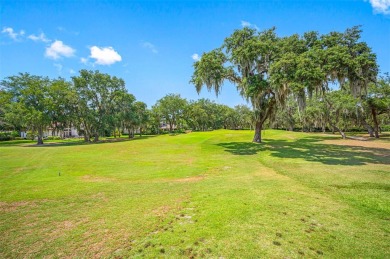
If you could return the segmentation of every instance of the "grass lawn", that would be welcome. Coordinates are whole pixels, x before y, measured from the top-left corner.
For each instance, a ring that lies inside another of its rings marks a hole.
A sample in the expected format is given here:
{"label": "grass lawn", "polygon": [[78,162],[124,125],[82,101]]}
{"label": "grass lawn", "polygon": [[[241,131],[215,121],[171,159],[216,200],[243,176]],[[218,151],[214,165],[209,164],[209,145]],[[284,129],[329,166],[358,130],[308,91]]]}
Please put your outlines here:
{"label": "grass lawn", "polygon": [[0,143],[0,258],[39,257],[183,257],[244,258],[263,257],[280,258],[284,257],[375,258],[390,258],[390,139],[364,141],[345,139],[329,135],[265,130],[263,144],[251,143],[253,132],[219,130],[211,132],[178,135],[150,136],[112,143],[86,144],[77,141],[57,143],[40,147],[33,146],[29,141]]}

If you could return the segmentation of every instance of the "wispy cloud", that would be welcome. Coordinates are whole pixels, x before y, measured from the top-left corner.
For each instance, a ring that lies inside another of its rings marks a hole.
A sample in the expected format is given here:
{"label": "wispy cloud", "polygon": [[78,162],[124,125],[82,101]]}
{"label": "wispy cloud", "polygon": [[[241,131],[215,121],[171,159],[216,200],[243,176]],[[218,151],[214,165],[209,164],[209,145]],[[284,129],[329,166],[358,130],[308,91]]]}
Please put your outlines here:
{"label": "wispy cloud", "polygon": [[251,23],[247,21],[241,21],[241,26],[244,27],[251,27],[257,30],[259,30],[259,29],[256,25]]}
{"label": "wispy cloud", "polygon": [[88,62],[88,58],[86,58],[82,57],[81,59],[80,57],[80,62],[86,65]]}
{"label": "wispy cloud", "polygon": [[62,70],[63,68],[62,64],[56,63],[52,64],[55,66],[53,67],[56,67],[58,74],[61,75],[62,74]]}
{"label": "wispy cloud", "polygon": [[8,37],[9,37],[15,41],[21,40],[20,39],[25,33],[25,31],[24,30],[20,30],[19,32],[14,31],[14,29],[10,27],[4,27],[2,31],[2,33],[4,33],[8,35]]}
{"label": "wispy cloud", "polygon": [[[390,14],[390,0],[369,0],[370,3],[375,13],[381,13],[386,15]],[[368,0],[364,0],[366,1]]]}
{"label": "wispy cloud", "polygon": [[154,53],[157,54],[158,52],[157,48],[152,43],[148,42],[144,42],[142,45],[142,47],[143,47],[150,50]]}
{"label": "wispy cloud", "polygon": [[190,57],[195,61],[199,61],[200,60],[200,56],[196,53],[195,53]]}
{"label": "wispy cloud", "polygon": [[[103,47],[92,46],[90,49],[91,53],[89,57],[93,59],[95,59],[95,64],[102,65],[110,65],[121,61],[122,59],[118,52],[117,52],[111,47]],[[87,63],[87,59],[83,58],[82,57],[81,62],[85,64]]]}
{"label": "wispy cloud", "polygon": [[71,74],[75,74],[76,73],[74,69],[70,69],[69,72]]}
{"label": "wispy cloud", "polygon": [[69,34],[76,35],[76,36],[80,34],[79,33],[78,31],[74,31],[66,29],[65,27],[60,26],[56,28],[58,29],[57,30],[61,32]]}
{"label": "wispy cloud", "polygon": [[52,41],[48,39],[42,31],[39,35],[36,35],[32,34],[28,36],[28,38],[34,41],[39,42],[44,42],[46,43]]}
{"label": "wispy cloud", "polygon": [[71,47],[67,45],[65,45],[62,41],[56,40],[56,41],[46,48],[45,56],[52,59],[58,59],[61,57],[70,57],[74,56],[75,51],[76,50]]}

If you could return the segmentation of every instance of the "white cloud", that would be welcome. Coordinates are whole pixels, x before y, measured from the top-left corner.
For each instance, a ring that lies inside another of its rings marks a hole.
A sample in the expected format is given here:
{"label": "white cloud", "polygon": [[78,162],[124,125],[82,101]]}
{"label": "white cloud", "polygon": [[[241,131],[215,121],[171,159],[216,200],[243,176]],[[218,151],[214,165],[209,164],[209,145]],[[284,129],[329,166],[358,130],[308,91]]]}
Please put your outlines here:
{"label": "white cloud", "polygon": [[142,45],[142,47],[149,49],[154,53],[157,54],[158,52],[157,48],[151,43],[149,42],[144,42]]}
{"label": "white cloud", "polygon": [[46,38],[45,34],[42,32],[37,36],[33,34],[29,35],[28,38],[34,41],[39,42],[37,41],[46,42],[50,42],[50,40]]}
{"label": "white cloud", "polygon": [[82,58],[84,57],[80,58],[80,62],[84,64],[87,64],[88,60],[87,58]]}
{"label": "white cloud", "polygon": [[251,23],[247,21],[241,21],[241,26],[244,27],[251,27],[257,30],[259,30],[259,29],[256,25]]}
{"label": "white cloud", "polygon": [[[113,64],[122,60],[121,56],[111,47],[102,47],[102,48],[95,46],[90,47],[91,54],[89,57],[96,60],[94,64],[105,65],[109,65]],[[86,63],[87,60],[82,58],[80,62]]]}
{"label": "white cloud", "polygon": [[7,34],[10,38],[16,41],[20,39],[18,38],[22,36],[25,34],[24,30],[21,30],[19,33],[14,31],[14,29],[10,27],[4,27],[2,31],[2,33],[3,33]]}
{"label": "white cloud", "polygon": [[76,73],[75,70],[71,69],[69,71],[70,74],[75,74]]}
{"label": "white cloud", "polygon": [[191,56],[194,61],[199,61],[200,60],[200,56],[196,53],[195,53]]}
{"label": "white cloud", "polygon": [[52,59],[58,59],[61,57],[69,57],[74,56],[75,51],[76,50],[65,44],[61,41],[57,40],[50,45],[50,46],[46,48],[45,56]]}
{"label": "white cloud", "polygon": [[69,34],[76,35],[76,36],[79,35],[79,32],[75,31],[72,31],[65,28],[65,27],[60,26],[56,28],[58,29],[57,30],[61,32]]}
{"label": "white cloud", "polygon": [[241,26],[244,27],[250,27],[251,25],[251,23],[246,21],[241,21]]}
{"label": "white cloud", "polygon": [[371,5],[374,10],[375,13],[390,14],[390,0],[369,0],[369,1]]}

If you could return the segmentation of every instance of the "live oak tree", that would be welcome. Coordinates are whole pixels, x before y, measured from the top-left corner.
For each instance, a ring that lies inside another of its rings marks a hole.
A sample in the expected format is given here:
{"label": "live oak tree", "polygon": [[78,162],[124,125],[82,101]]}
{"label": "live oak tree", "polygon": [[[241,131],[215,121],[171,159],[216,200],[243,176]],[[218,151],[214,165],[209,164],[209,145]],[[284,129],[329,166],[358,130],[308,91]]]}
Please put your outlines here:
{"label": "live oak tree", "polygon": [[134,104],[136,99],[134,95],[127,93],[123,93],[120,97],[118,101],[119,111],[116,116],[117,116],[117,120],[119,124],[116,124],[120,127],[122,127],[127,130],[129,138],[133,137],[132,136],[131,132],[134,126],[134,122],[135,112]]}
{"label": "live oak tree", "polygon": [[74,112],[77,105],[77,98],[76,93],[73,88],[71,83],[61,78],[51,81],[50,87],[48,89],[48,96],[51,101],[49,104],[48,110],[51,122],[52,134],[57,133],[57,134],[61,131],[63,132],[65,128],[69,128],[73,126],[73,122],[76,121],[75,114]]}
{"label": "live oak tree", "polygon": [[185,108],[187,104],[187,100],[181,97],[177,94],[168,94],[162,98],[157,101],[155,105],[154,110],[159,112],[161,116],[161,118],[165,119],[166,121],[169,125],[169,129],[170,133],[172,131],[174,126],[177,128],[180,126],[180,122],[183,117],[183,115]]}
{"label": "live oak tree", "polygon": [[122,95],[126,92],[125,87],[125,83],[122,79],[95,71],[81,70],[79,76],[72,77],[75,90],[78,96],[77,111],[77,116],[79,119],[80,128],[84,128],[84,133],[85,141],[90,141],[90,137],[94,137],[94,141],[98,141],[100,135],[104,134],[105,129],[108,129],[110,124],[112,124],[112,119],[116,111],[117,104],[120,100]]}
{"label": "live oak tree", "polygon": [[[375,82],[378,70],[375,55],[365,42],[360,41],[361,30],[359,26],[355,26],[342,33],[336,32],[320,35],[316,32],[307,32],[301,37],[296,34],[282,38],[277,37],[274,29],[267,30],[260,33],[253,29],[247,28],[235,31],[230,37],[226,38],[223,45],[219,48],[203,54],[200,60],[194,63],[194,71],[191,81],[199,93],[205,84],[208,90],[214,90],[218,95],[225,80],[227,80],[236,85],[241,95],[251,101],[255,114],[255,135],[252,142],[261,142],[261,130],[266,119],[273,119],[279,108],[285,108],[285,103],[289,96],[293,96],[297,102],[299,110],[303,112],[306,106],[306,97],[312,98],[313,93],[321,95],[323,100],[327,105],[327,110],[331,110],[335,107],[327,96],[332,84],[341,89],[348,87],[354,98],[360,98],[370,82]],[[327,124],[341,132],[332,118],[332,113],[328,113]]]}
{"label": "live oak tree", "polygon": [[[149,112],[148,112],[146,103],[139,101],[138,101],[134,103],[134,110],[135,114],[134,119],[134,124],[139,130],[139,135],[142,136],[142,133],[144,128],[148,121],[149,117]],[[134,135],[134,131],[133,129],[133,133]]]}
{"label": "live oak tree", "polygon": [[50,104],[53,100],[48,97],[48,90],[50,87],[51,81],[46,77],[36,76],[25,73],[20,73],[19,75],[7,77],[6,79],[1,82],[1,86],[10,96],[10,102],[5,109],[7,113],[8,121],[25,125],[31,130],[37,132],[37,144],[42,146],[43,142],[44,132],[51,122],[49,111]]}
{"label": "live oak tree", "polygon": [[224,105],[218,104],[208,99],[202,99],[204,98],[194,101],[190,101],[185,110],[184,116],[183,116],[186,123],[191,129],[195,130],[206,131],[210,129],[216,129],[223,128],[224,124],[227,114],[227,108],[232,109]]}
{"label": "live oak tree", "polygon": [[209,116],[213,116],[212,115],[208,110],[208,103],[209,102],[197,100],[199,101],[190,101],[190,102],[186,107],[184,113],[184,117],[186,121],[186,123],[191,129],[196,130],[205,131],[209,128],[210,124]]}
{"label": "live oak tree", "polygon": [[194,63],[194,72],[191,81],[195,86],[199,93],[204,85],[210,90],[214,90],[218,96],[225,79],[236,85],[238,90],[243,97],[250,101],[254,109],[255,115],[255,134],[252,142],[261,142],[261,131],[265,122],[276,110],[276,106],[278,102],[282,102],[286,94],[286,89],[277,85],[271,84],[269,80],[269,70],[272,63],[277,55],[277,49],[276,45],[278,38],[275,33],[275,28],[258,33],[255,29],[248,28],[244,28],[234,32],[230,37],[226,38],[222,47],[203,54],[200,60]]}
{"label": "live oak tree", "polygon": [[379,124],[380,126],[379,117],[380,115],[386,116],[387,114],[387,118],[390,118],[390,76],[387,74],[378,79],[376,83],[371,83],[368,88],[367,94],[363,96],[363,100],[362,105],[365,110],[366,114],[369,114],[372,120],[374,127],[372,127],[365,122],[369,132],[371,136],[375,136],[375,138],[379,138]]}

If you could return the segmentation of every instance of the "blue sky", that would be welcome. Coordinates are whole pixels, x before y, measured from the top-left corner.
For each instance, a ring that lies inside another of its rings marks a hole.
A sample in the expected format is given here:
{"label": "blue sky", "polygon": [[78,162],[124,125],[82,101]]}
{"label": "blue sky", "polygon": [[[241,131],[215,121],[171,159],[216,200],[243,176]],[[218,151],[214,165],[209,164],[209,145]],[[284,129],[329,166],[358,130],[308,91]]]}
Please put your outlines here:
{"label": "blue sky", "polygon": [[96,70],[123,78],[130,93],[134,94],[138,100],[146,102],[149,107],[166,94],[177,93],[188,99],[209,98],[217,102],[232,106],[246,102],[238,94],[234,86],[226,84],[218,98],[204,90],[199,96],[189,81],[193,72],[192,65],[196,56],[220,46],[225,38],[235,30],[247,26],[257,27],[261,30],[276,26],[278,35],[283,36],[314,30],[324,34],[333,31],[342,31],[355,25],[362,25],[362,40],[366,41],[377,55],[379,65],[382,73],[390,71],[390,0],[299,1],[291,0],[261,1],[78,1],[36,1],[0,0],[0,79],[23,72],[54,78],[60,76],[66,78],[77,75],[80,69]]}

